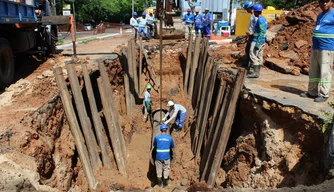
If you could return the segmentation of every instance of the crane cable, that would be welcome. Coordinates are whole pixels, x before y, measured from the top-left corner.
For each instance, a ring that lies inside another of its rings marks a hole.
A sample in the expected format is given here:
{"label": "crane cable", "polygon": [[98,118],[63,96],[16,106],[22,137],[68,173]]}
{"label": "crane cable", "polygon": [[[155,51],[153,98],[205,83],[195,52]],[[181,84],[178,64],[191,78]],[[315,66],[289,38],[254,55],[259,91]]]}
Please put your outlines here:
{"label": "crane cable", "polygon": [[163,14],[161,11],[160,16],[160,22],[159,33],[160,33],[159,37],[159,41],[160,47],[159,45],[160,53],[160,122],[161,120],[160,124],[162,124],[162,117],[163,119],[162,114],[162,24],[163,18]]}

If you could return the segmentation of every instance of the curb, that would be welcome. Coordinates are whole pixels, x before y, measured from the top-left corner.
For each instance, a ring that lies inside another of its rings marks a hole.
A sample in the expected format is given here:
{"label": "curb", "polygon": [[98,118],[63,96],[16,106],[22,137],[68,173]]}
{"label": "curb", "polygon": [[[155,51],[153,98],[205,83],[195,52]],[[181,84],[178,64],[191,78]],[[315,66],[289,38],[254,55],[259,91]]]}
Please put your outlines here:
{"label": "curb", "polygon": [[[100,36],[96,37],[92,36],[85,38],[83,38],[76,42],[76,46],[77,45],[85,41],[86,40],[93,38],[96,39],[101,39],[115,36],[122,35],[119,33],[115,33],[117,34],[110,34],[102,36]],[[67,47],[69,47],[73,45],[72,41],[71,43],[68,43],[61,45],[56,46],[57,49],[63,49]]]}

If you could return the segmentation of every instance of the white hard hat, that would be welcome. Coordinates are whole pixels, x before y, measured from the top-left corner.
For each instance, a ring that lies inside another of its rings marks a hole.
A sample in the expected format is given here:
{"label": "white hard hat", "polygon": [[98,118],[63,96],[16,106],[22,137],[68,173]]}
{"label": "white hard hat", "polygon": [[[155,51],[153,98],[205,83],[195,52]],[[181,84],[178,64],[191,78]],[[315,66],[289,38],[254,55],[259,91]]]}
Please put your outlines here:
{"label": "white hard hat", "polygon": [[168,101],[167,106],[169,107],[174,105],[174,102],[172,101]]}
{"label": "white hard hat", "polygon": [[209,11],[209,8],[205,8],[205,11]]}

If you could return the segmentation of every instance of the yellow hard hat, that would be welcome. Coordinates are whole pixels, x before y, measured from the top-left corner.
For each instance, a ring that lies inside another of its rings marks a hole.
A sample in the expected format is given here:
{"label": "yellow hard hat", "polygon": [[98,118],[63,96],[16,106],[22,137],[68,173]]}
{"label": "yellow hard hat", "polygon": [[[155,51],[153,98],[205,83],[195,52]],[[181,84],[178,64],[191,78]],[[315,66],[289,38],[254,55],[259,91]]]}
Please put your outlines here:
{"label": "yellow hard hat", "polygon": [[153,10],[151,9],[150,8],[149,13],[153,13]]}

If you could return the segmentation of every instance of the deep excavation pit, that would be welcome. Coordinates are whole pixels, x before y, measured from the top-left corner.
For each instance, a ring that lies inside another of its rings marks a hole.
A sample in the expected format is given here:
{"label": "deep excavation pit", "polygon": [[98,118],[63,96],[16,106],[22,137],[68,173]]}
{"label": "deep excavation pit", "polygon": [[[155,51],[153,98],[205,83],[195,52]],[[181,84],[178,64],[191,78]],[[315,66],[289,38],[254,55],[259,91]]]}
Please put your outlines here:
{"label": "deep excavation pit", "polygon": [[[192,103],[182,89],[183,76],[185,65],[186,46],[184,42],[179,42],[174,44],[166,45],[163,50],[163,91],[162,105],[165,110],[168,99],[185,106],[188,111],[184,131],[172,135],[176,145],[176,157],[171,168],[171,186],[165,190],[211,190],[231,187],[237,188],[270,189],[303,185],[307,186],[321,184],[326,178],[325,155],[324,151],[328,135],[321,132],[322,121],[293,106],[283,106],[273,100],[250,94],[244,89],[239,99],[232,129],[222,164],[213,187],[198,183],[201,175],[198,163],[194,161],[191,149],[191,132],[185,132],[194,121],[194,112],[192,108]],[[82,191],[87,191],[88,187],[63,108],[60,97],[56,96],[33,113],[23,118],[21,123],[33,129],[35,133],[26,133],[26,139],[19,142],[22,153],[36,158],[37,164],[37,170],[40,175],[42,184],[64,191],[71,189]],[[123,83],[124,73],[120,59],[103,61],[107,67],[115,98],[127,149],[127,169],[129,177],[125,179],[118,172],[115,165],[114,157],[111,155],[113,165],[111,170],[103,168],[96,173],[96,180],[101,183],[100,191],[113,190],[142,190],[154,187],[155,181],[155,169],[150,165],[152,129],[150,123],[143,120],[141,100],[128,116],[126,110]],[[157,42],[152,41],[146,47],[150,54],[150,58],[157,75],[159,77],[159,56]],[[91,77],[96,98],[99,98],[96,79],[99,75],[99,71],[91,71]],[[153,110],[159,110],[159,93],[152,91]],[[145,66],[142,81],[143,88],[149,80]],[[111,142],[107,132],[108,152],[112,154]],[[103,120],[101,100],[97,99],[97,105]],[[84,83],[80,80],[85,101],[87,102]],[[210,109],[208,120],[212,118],[213,109]],[[78,72],[78,76],[82,81],[82,73]],[[213,92],[214,99],[219,93]],[[157,127],[156,122],[153,127]],[[231,78],[227,76],[222,78]]]}

